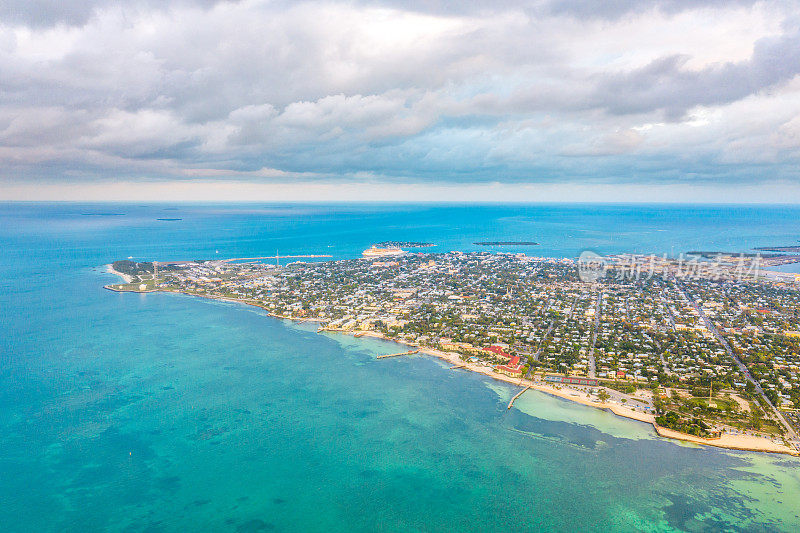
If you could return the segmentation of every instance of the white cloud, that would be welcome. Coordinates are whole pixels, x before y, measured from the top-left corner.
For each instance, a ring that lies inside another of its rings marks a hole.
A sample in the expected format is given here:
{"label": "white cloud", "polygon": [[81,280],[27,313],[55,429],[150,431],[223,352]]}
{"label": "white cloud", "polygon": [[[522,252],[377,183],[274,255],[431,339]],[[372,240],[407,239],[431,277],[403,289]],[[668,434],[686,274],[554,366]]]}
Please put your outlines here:
{"label": "white cloud", "polygon": [[458,3],[204,1],[97,0],[71,10],[52,2],[20,5],[0,23],[0,163],[6,183],[48,179],[77,180],[203,178],[262,180],[347,180],[362,173],[387,181],[514,182],[566,182],[577,177],[620,182],[660,183],[693,180],[748,183],[771,177],[798,181],[800,37],[796,1],[616,2],[607,5],[563,2]]}

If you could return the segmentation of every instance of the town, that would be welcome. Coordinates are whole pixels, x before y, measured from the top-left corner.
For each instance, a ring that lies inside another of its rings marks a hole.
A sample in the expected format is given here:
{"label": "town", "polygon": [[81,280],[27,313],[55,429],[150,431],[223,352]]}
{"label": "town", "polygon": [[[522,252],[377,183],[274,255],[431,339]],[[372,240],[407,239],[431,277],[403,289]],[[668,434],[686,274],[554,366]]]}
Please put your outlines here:
{"label": "town", "polygon": [[800,389],[800,286],[795,275],[769,275],[733,256],[706,260],[627,255],[591,259],[595,263],[504,253],[399,253],[397,248],[370,248],[361,259],[313,262],[301,261],[280,265],[258,259],[144,263],[118,261],[112,266],[128,283],[107,286],[115,291],[168,291],[240,301],[265,308],[272,316],[319,323],[319,330],[374,335],[456,357],[464,366],[528,383],[542,383],[601,404],[614,404],[653,420],[661,427],[705,439],[728,435],[760,436],[798,450]]}

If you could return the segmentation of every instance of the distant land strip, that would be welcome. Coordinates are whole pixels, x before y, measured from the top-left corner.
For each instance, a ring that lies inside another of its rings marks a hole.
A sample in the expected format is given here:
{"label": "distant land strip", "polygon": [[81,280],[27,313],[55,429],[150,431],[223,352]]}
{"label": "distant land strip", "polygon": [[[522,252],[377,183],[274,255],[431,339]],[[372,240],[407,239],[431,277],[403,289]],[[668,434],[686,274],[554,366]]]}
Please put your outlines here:
{"label": "distant land strip", "polygon": [[772,247],[759,247],[753,248],[756,250],[764,251],[785,252],[800,253],[800,246],[776,246]]}
{"label": "distant land strip", "polygon": [[729,252],[723,251],[689,251],[685,253],[688,255],[699,256],[707,258],[714,258],[718,256],[744,257],[751,258],[758,256],[765,257],[763,258],[772,257],[781,257],[777,255],[764,256],[760,254],[756,253]]}
{"label": "distant land strip", "polygon": [[478,242],[474,242],[473,245],[484,246],[536,246],[540,244],[538,242],[530,241],[482,241]]}

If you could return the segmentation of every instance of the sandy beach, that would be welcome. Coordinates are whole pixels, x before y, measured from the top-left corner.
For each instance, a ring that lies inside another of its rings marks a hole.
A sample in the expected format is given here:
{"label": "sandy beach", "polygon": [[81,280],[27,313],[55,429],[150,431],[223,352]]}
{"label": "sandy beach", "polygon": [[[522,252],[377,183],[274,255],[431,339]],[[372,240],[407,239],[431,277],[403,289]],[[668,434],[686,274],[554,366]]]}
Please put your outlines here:
{"label": "sandy beach", "polygon": [[132,279],[131,276],[128,275],[115,270],[112,264],[107,264],[106,267],[106,271],[121,277],[125,282],[127,284],[131,283]]}
{"label": "sandy beach", "polygon": [[716,439],[708,439],[686,434],[658,426],[654,423],[654,428],[659,435],[665,437],[700,444],[738,450],[780,453],[792,455],[796,456],[800,455],[797,451],[783,444],[777,443],[769,439],[748,435],[737,435],[725,433],[720,437]]}
{"label": "sandy beach", "polygon": [[[716,439],[707,439],[664,428],[656,424],[654,415],[641,412],[617,403],[605,403],[594,401],[584,392],[566,387],[556,387],[540,382],[507,376],[496,372],[490,367],[463,361],[458,354],[420,346],[420,353],[440,358],[462,369],[483,374],[494,379],[522,387],[526,387],[587,406],[605,410],[619,416],[651,424],[658,435],[667,438],[728,449],[786,454],[800,457],[800,452],[786,445],[777,443],[770,439],[748,435],[735,435],[726,433]],[[380,338],[413,347],[418,347],[389,338],[380,333],[372,331],[365,331],[362,336]],[[343,333],[357,333],[353,332],[331,329]]]}

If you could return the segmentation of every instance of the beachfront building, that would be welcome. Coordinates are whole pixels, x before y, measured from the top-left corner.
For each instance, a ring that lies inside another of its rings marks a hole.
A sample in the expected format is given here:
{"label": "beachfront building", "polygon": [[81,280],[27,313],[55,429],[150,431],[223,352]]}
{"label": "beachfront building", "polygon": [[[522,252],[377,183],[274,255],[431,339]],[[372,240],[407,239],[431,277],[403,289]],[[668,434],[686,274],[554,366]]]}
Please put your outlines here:
{"label": "beachfront building", "polygon": [[510,357],[508,364],[504,365],[499,365],[495,367],[496,371],[503,374],[513,377],[522,377],[522,367],[520,361],[520,357],[515,355]]}
{"label": "beachfront building", "polygon": [[[499,345],[492,345],[482,349],[486,352],[488,352],[496,357],[506,360],[510,360],[512,358],[511,355],[507,353],[503,347]],[[516,358],[518,361],[519,357]]]}

